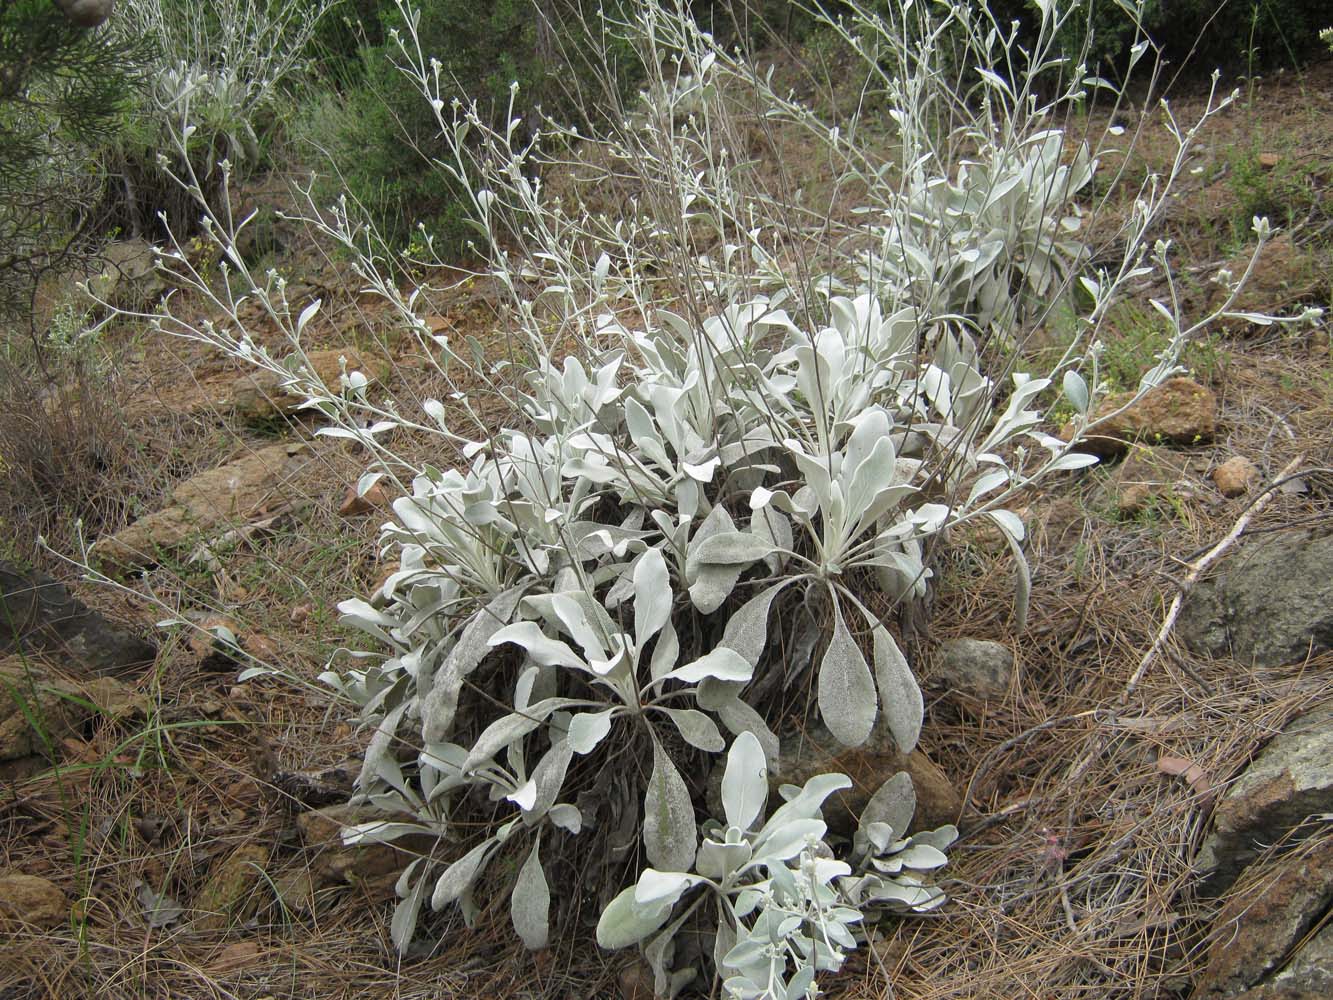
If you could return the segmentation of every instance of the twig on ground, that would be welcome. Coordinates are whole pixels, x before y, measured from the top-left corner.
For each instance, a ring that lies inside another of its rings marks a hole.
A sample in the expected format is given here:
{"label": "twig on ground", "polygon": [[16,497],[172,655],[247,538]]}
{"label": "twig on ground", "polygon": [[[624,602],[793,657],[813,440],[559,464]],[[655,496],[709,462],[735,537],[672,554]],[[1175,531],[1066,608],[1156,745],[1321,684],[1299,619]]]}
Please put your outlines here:
{"label": "twig on ground", "polygon": [[1191,565],[1190,571],[1179,585],[1162,626],[1152,645],[1142,659],[1119,699],[1119,704],[1124,705],[1137,687],[1148,669],[1160,654],[1172,632],[1181,610],[1184,598],[1212,564],[1219,558],[1241,537],[1251,520],[1264,509],[1275,494],[1278,484],[1297,469],[1304,460],[1303,454],[1290,461],[1276,478],[1239,517],[1224,537]]}

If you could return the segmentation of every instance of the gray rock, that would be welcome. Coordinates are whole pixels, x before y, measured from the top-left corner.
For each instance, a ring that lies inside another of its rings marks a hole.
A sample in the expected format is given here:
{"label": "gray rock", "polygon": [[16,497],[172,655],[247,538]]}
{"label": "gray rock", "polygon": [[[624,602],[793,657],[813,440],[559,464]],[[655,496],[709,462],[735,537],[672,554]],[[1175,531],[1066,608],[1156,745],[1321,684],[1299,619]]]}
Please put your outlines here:
{"label": "gray rock", "polygon": [[1285,967],[1260,989],[1245,994],[1246,1000],[1326,1000],[1333,995],[1333,923],[1327,923],[1317,935],[1300,949]]}
{"label": "gray rock", "polygon": [[77,600],[56,580],[40,572],[25,572],[12,564],[0,561],[0,653],[40,651],[59,654],[69,669],[102,674],[121,673],[152,663],[156,655],[156,646],[115,626]]}
{"label": "gray rock", "polygon": [[1332,997],[1333,926],[1325,928],[1307,942],[1333,899],[1333,842],[1323,841],[1311,852],[1285,857],[1275,865],[1247,876],[1215,919],[1208,940],[1207,958],[1190,1000],[1230,1000],[1242,996],[1251,1000],[1293,1000],[1298,997]]}
{"label": "gray rock", "polygon": [[201,888],[192,906],[195,913],[192,925],[198,931],[220,931],[258,905],[261,887],[266,888],[268,883],[265,873],[271,859],[271,851],[268,845],[252,843],[243,845],[211,867],[208,879]]}
{"label": "gray rock", "polygon": [[348,846],[342,842],[342,830],[349,826],[375,821],[412,821],[411,815],[387,813],[370,807],[342,804],[309,811],[297,816],[296,823],[307,857],[314,889],[399,873],[414,858],[430,853],[435,845],[432,838],[426,835],[410,835],[391,842]]}
{"label": "gray rock", "polygon": [[1008,647],[999,642],[969,638],[957,638],[944,641],[936,652],[933,669],[926,682],[933,687],[940,687],[984,700],[1001,698],[1009,691],[1014,669],[1014,655]]}
{"label": "gray rock", "polygon": [[13,934],[22,929],[42,928],[47,929],[56,927],[68,920],[69,904],[60,888],[46,879],[5,869],[0,871],[0,927]]}
{"label": "gray rock", "polygon": [[178,485],[172,493],[173,503],[138,520],[115,534],[99,538],[92,548],[92,555],[108,570],[124,570],[155,564],[161,553],[214,537],[268,510],[282,505],[282,483],[300,467],[297,457],[305,446],[300,444],[275,444],[247,453],[223,466],[205,471]]}
{"label": "gray rock", "polygon": [[1216,657],[1230,656],[1242,663],[1268,667],[1298,662],[1313,654],[1333,647],[1333,534],[1317,537],[1306,531],[1287,531],[1249,541],[1236,553],[1223,560],[1218,572],[1194,588],[1185,602],[1177,625],[1178,636],[1195,652]]}
{"label": "gray rock", "polygon": [[[1213,827],[1196,855],[1195,866],[1205,877],[1205,890],[1215,893],[1225,891],[1235,880],[1241,871],[1269,845],[1282,841],[1303,826],[1312,834],[1320,824],[1307,822],[1311,817],[1333,813],[1333,703],[1328,703],[1295,718],[1259,754],[1247,769],[1233,782],[1214,812]],[[1290,842],[1300,842],[1299,832]]]}
{"label": "gray rock", "polygon": [[[231,389],[230,406],[246,420],[261,421],[300,413],[306,398],[283,388],[282,379],[271,370],[255,370],[238,377]],[[309,371],[333,393],[339,392],[344,365],[347,372],[359,371],[371,381],[383,380],[390,371],[385,359],[351,347],[307,352]]]}

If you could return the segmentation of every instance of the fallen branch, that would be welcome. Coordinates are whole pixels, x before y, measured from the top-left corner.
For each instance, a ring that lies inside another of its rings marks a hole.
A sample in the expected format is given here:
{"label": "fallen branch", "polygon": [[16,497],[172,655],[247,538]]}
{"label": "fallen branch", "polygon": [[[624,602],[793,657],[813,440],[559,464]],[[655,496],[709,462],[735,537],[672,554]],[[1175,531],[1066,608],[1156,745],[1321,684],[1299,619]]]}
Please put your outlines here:
{"label": "fallen branch", "polygon": [[1121,706],[1126,702],[1164,647],[1173,630],[1182,608],[1184,599],[1205,573],[1242,535],[1252,519],[1264,509],[1275,494],[1278,488],[1300,465],[1305,458],[1301,455],[1292,460],[1241,515],[1222,539],[1190,565],[1190,571],[1180,583],[1165,620],[1154,642],[1142,659],[1119,700]]}

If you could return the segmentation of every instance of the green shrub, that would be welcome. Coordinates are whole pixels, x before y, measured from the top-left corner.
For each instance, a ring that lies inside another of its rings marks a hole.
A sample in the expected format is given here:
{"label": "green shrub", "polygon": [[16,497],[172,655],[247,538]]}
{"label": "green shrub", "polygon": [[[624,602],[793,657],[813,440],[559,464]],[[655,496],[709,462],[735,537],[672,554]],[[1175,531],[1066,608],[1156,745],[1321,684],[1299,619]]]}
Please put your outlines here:
{"label": "green shrub", "polygon": [[[447,148],[431,108],[422,102],[418,88],[396,68],[403,58],[391,34],[406,31],[405,14],[395,0],[380,0],[373,21],[366,21],[358,64],[345,75],[343,92],[313,104],[303,134],[329,159],[331,168],[316,192],[326,201],[343,192],[360,204],[390,244],[405,246],[419,223],[424,225],[444,253],[456,253],[476,231],[469,227],[458,189],[443,180],[430,161],[445,154]],[[440,63],[442,98],[476,102],[486,122],[500,125],[511,111],[524,118],[523,131],[530,129],[537,108],[566,120],[595,119],[633,90],[634,71],[617,73],[622,92],[609,96],[597,92],[593,50],[586,44],[584,18],[595,6],[583,0],[500,0],[482,5],[472,0],[438,0],[422,5],[414,31],[424,54]],[[629,47],[612,42],[610,50],[614,58],[631,59]],[[511,107],[511,87],[518,84],[516,103]]]}
{"label": "green shrub", "polygon": [[[1125,16],[1125,8],[1140,8],[1143,28],[1162,53],[1169,74],[1182,67],[1203,76],[1217,67],[1230,74],[1301,64],[1319,51],[1319,30],[1327,23],[1327,0],[1082,0],[1063,6],[1076,8],[1074,16],[1059,34],[1066,52],[1080,52],[1087,46],[1089,64],[1123,71],[1137,35],[1132,20]],[[1002,0],[989,5],[1002,21],[1017,19],[1023,24],[1022,39],[1034,37],[1039,16],[1036,0]]]}
{"label": "green shrub", "polygon": [[90,172],[93,150],[115,132],[142,70],[141,48],[112,34],[106,27],[86,29],[75,25],[48,0],[5,0],[0,5],[0,321],[18,318],[29,305],[35,283],[42,274],[88,251],[96,241],[99,220],[95,213],[96,179]]}

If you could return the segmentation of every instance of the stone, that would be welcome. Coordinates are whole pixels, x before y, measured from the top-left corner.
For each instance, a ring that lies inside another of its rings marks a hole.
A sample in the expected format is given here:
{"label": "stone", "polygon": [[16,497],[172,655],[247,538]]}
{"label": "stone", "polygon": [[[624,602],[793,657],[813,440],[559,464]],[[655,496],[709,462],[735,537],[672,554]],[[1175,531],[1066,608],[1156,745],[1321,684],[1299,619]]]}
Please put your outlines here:
{"label": "stone", "polygon": [[[1333,990],[1333,966],[1329,965],[1329,941],[1303,943],[1333,900],[1333,841],[1324,841],[1312,852],[1289,855],[1273,867],[1249,877],[1230,897],[1212,925],[1204,970],[1196,981],[1191,1000],[1227,1000],[1244,994],[1254,1000],[1287,996],[1284,990],[1303,982],[1308,985],[1321,974]],[[1333,996],[1332,990],[1311,994],[1321,998]]]}
{"label": "stone", "polygon": [[951,693],[958,693],[983,700],[1000,699],[1008,692],[1014,673],[1014,656],[1011,650],[1000,642],[970,638],[953,638],[941,643],[935,654],[933,669],[926,681],[932,686],[945,688]]}
{"label": "stone", "polygon": [[48,879],[7,870],[0,870],[0,928],[12,934],[21,928],[52,929],[68,921],[70,907],[62,890]]}
{"label": "stone", "polygon": [[196,628],[190,631],[186,646],[197,658],[199,669],[212,672],[231,672],[239,666],[241,654],[238,649],[241,641],[239,637],[240,628],[234,620],[222,616],[210,615],[199,621]]}
{"label": "stone", "polygon": [[224,947],[209,963],[209,972],[214,976],[227,975],[258,964],[264,956],[264,950],[257,941],[238,941]]}
{"label": "stone", "polygon": [[1167,449],[1137,444],[1131,446],[1121,462],[1104,470],[1104,478],[1096,492],[1096,502],[1099,508],[1112,510],[1119,519],[1133,518],[1145,512],[1160,498],[1170,495],[1184,476],[1183,463]]}
{"label": "stone", "polygon": [[[264,258],[282,254],[291,244],[294,233],[291,221],[282,217],[272,209],[249,198],[242,206],[238,216],[250,220],[236,233],[235,247],[244,262],[253,267]],[[260,267],[256,269],[262,272],[266,268]]]}
{"label": "stone", "polygon": [[[778,764],[769,775],[771,801],[776,801],[781,784],[802,785],[814,775],[833,772],[846,774],[852,779],[853,787],[828,797],[822,815],[832,831],[848,836],[854,832],[859,815],[872,796],[887,780],[900,771],[907,771],[912,779],[917,805],[912,831],[930,829],[957,822],[962,806],[960,795],[944,772],[920,749],[904,755],[898,749],[885,727],[877,726],[865,744],[852,748],[843,747],[821,724],[812,724],[805,732],[781,740]],[[720,789],[723,767],[720,762],[710,777],[706,794],[710,810],[717,816],[722,816]]]}
{"label": "stone", "polygon": [[194,900],[193,908],[195,915],[191,925],[198,931],[222,931],[235,919],[241,916],[257,902],[256,890],[267,883],[264,873],[270,859],[270,848],[257,844],[248,844],[240,847],[224,858],[210,870],[207,880]]}
{"label": "stone", "polygon": [[654,975],[647,962],[640,958],[635,958],[621,968],[617,977],[621,1000],[653,1000],[657,996],[654,985]]}
{"label": "stone", "polygon": [[1213,480],[1219,491],[1224,497],[1231,498],[1241,496],[1250,490],[1258,480],[1259,472],[1255,465],[1248,459],[1243,456],[1234,456],[1215,468],[1212,473]]}
{"label": "stone", "polygon": [[303,867],[279,877],[275,883],[275,891],[282,906],[290,912],[302,914],[308,914],[314,912],[316,904],[315,887],[310,871]]}
{"label": "stone", "polygon": [[366,491],[364,495],[358,493],[355,487],[349,487],[345,493],[338,510],[339,515],[345,518],[357,516],[379,509],[387,508],[390,503],[390,495],[382,483],[377,482]]}
{"label": "stone", "polygon": [[[299,413],[305,397],[282,388],[282,379],[275,373],[265,370],[257,370],[239,377],[233,385],[230,395],[231,405],[240,416],[250,421],[260,421]],[[381,380],[388,375],[388,365],[383,359],[366,354],[354,348],[307,351],[311,370],[324,385],[336,394],[339,390],[344,360],[347,372],[360,371],[370,380]]]}
{"label": "stone", "polygon": [[[1097,410],[1096,419],[1106,419],[1078,444],[1079,450],[1106,458],[1123,455],[1134,442],[1142,441],[1151,444],[1189,446],[1210,443],[1215,435],[1217,405],[1214,392],[1186,377],[1175,377],[1163,382],[1121,413],[1115,414],[1133,398],[1134,392],[1119,393],[1107,398]],[[1068,441],[1073,432],[1071,424],[1061,434]]]}
{"label": "stone", "polygon": [[54,4],[68,19],[73,24],[81,28],[92,28],[103,24],[113,12],[114,0],[54,0]]}
{"label": "stone", "polygon": [[[1300,304],[1320,300],[1327,272],[1322,261],[1307,248],[1297,244],[1290,234],[1284,232],[1273,237],[1264,246],[1246,284],[1231,307],[1233,313],[1282,313]],[[1223,317],[1223,324],[1236,332],[1271,333],[1272,327],[1258,326],[1240,318]],[[1237,279],[1250,267],[1252,249],[1245,249],[1228,263],[1227,267]],[[1229,294],[1221,285],[1214,284],[1209,291],[1208,309],[1219,308]]]}
{"label": "stone", "polygon": [[1295,845],[1318,828],[1319,823],[1307,823],[1310,817],[1333,813],[1333,703],[1325,704],[1291,720],[1229,787],[1214,811],[1212,826],[1194,860],[1195,867],[1204,877],[1204,890],[1217,894],[1229,888],[1246,866],[1263,853],[1268,845],[1283,842]]}
{"label": "stone", "polygon": [[1177,625],[1177,636],[1194,652],[1214,657],[1230,657],[1249,666],[1271,667],[1298,662],[1333,646],[1333,535],[1317,535],[1307,530],[1289,530],[1253,538],[1220,562],[1214,573],[1191,589],[1184,602]]}
{"label": "stone", "polygon": [[1265,984],[1241,995],[1241,1000],[1325,1000],[1333,995],[1333,923],[1326,923],[1313,939],[1300,948],[1288,963]]}
{"label": "stone", "polygon": [[166,290],[167,284],[162,274],[157,270],[153,247],[146,240],[136,238],[110,243],[99,255],[103,265],[101,272],[87,282],[88,293],[96,299],[116,307],[142,311]]}
{"label": "stone", "polygon": [[343,845],[342,830],[346,827],[376,820],[393,821],[412,821],[412,817],[388,814],[370,807],[341,804],[313,810],[297,815],[296,822],[301,841],[307,853],[311,875],[316,886],[349,883],[381,876],[400,871],[414,858],[430,852],[434,845],[434,839],[425,835],[415,835],[399,839],[392,844],[376,843],[357,846]]}
{"label": "stone", "polygon": [[58,654],[71,671],[113,674],[130,671],[153,663],[157,652],[155,645],[115,625],[77,600],[56,579],[37,571],[25,571],[11,563],[0,561],[0,653],[40,651]]}
{"label": "stone", "polygon": [[220,467],[205,471],[180,484],[172,493],[172,503],[164,509],[145,516],[115,534],[98,539],[91,549],[93,557],[108,567],[131,569],[155,564],[162,553],[222,532],[236,523],[252,518],[277,499],[283,479],[295,470],[294,458],[304,449],[301,444],[275,444],[249,453]]}
{"label": "stone", "polygon": [[[73,679],[63,675],[45,661],[28,657],[11,657],[0,661],[0,762],[49,762],[49,754],[61,746],[63,740],[76,735],[96,710],[114,718],[146,710],[147,698],[112,677]],[[15,774],[33,770],[28,764],[18,763],[4,771]]]}
{"label": "stone", "polygon": [[297,803],[308,809],[345,803],[354,792],[354,783],[360,768],[360,762],[349,759],[339,764],[317,770],[305,771],[278,770],[268,777],[269,784],[289,802]]}

